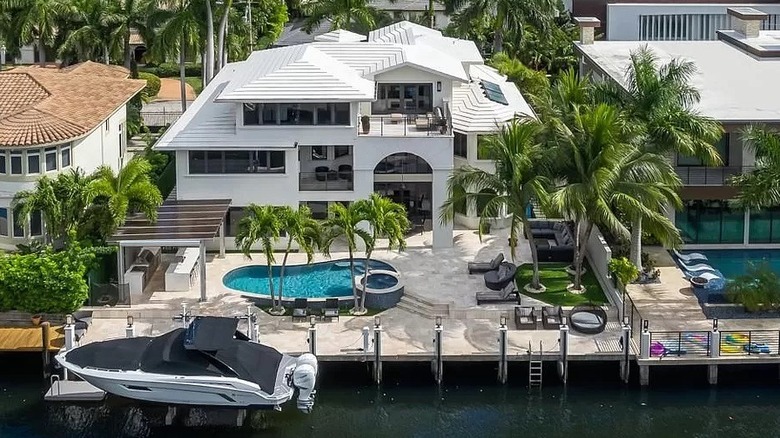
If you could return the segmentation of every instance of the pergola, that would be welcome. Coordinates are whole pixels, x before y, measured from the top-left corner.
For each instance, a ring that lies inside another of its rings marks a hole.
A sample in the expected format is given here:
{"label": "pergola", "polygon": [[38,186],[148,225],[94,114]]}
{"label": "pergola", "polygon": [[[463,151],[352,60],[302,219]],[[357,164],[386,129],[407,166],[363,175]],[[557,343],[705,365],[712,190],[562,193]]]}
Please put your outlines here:
{"label": "pergola", "polygon": [[135,214],[128,217],[124,225],[117,230],[107,241],[118,245],[118,283],[124,284],[125,278],[124,248],[150,246],[199,247],[200,301],[206,301],[206,267],[205,262],[206,242],[220,236],[220,258],[225,256],[224,219],[231,203],[231,199],[211,199],[207,200],[166,200],[158,209],[157,222],[151,223],[141,214]]}

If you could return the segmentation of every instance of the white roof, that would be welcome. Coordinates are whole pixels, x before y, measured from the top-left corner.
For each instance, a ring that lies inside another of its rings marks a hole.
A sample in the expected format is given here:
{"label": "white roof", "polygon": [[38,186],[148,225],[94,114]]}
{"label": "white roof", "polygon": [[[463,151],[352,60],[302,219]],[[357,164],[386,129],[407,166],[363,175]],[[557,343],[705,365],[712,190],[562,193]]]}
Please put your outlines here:
{"label": "white roof", "polygon": [[630,61],[630,53],[645,45],[650,46],[662,64],[676,58],[694,61],[698,70],[690,82],[700,91],[701,101],[696,108],[703,114],[723,122],[743,123],[758,122],[780,122],[780,86],[777,86],[780,75],[780,58],[760,58],[750,55],[738,48],[724,41],[668,41],[650,42],[600,41],[587,45],[576,45],[580,50],[608,75],[620,83],[625,85],[625,74]]}
{"label": "white roof", "polygon": [[[429,0],[371,0],[370,3],[376,9],[388,11],[400,11],[423,12],[427,11],[429,6]],[[434,11],[445,11],[445,5],[437,1],[432,3]]]}
{"label": "white roof", "polygon": [[426,46],[436,50],[467,64],[483,64],[483,59],[476,44],[472,41],[442,36],[440,31],[423,26],[407,21],[403,21],[378,29],[369,33],[368,42],[378,42],[393,43],[408,46]]}
{"label": "white roof", "polygon": [[333,31],[320,35],[314,37],[314,41],[325,42],[360,42],[368,40],[366,36],[342,29],[337,30]]}
{"label": "white roof", "polygon": [[[471,81],[462,84],[453,90],[452,117],[453,129],[463,133],[482,133],[495,132],[498,126],[510,121],[516,117],[536,118],[535,114],[523,97],[515,84],[507,81],[506,77],[493,68],[485,65],[472,65],[470,69]],[[506,105],[488,99],[481,84],[482,80],[498,84],[508,104]]]}

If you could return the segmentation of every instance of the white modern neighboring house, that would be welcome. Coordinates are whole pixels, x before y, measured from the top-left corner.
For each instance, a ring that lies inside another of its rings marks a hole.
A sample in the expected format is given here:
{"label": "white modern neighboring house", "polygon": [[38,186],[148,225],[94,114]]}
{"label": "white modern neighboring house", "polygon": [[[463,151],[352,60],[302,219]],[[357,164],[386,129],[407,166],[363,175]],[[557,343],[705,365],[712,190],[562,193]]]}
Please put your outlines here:
{"label": "white modern neighboring house", "polygon": [[0,73],[0,249],[12,249],[29,238],[43,235],[45,228],[40,214],[33,214],[30,221],[16,220],[11,207],[14,196],[20,191],[34,188],[37,180],[43,175],[54,177],[59,173],[79,167],[89,174],[103,164],[118,169],[126,147],[126,105],[145,85],[145,81],[127,79],[130,72],[120,67],[87,62],[62,69],[55,69],[31,67],[17,68]]}
{"label": "white modern neighboring house", "polygon": [[[319,36],[315,42],[254,52],[246,61],[229,64],[209,84],[182,117],[163,134],[155,148],[176,153],[176,197],[182,200],[207,199],[232,199],[226,233],[233,237],[244,207],[251,203],[290,206],[308,205],[319,219],[326,217],[328,204],[336,202],[348,203],[378,192],[405,205],[414,224],[433,231],[432,247],[452,246],[452,225],[439,221],[440,207],[447,198],[447,180],[455,167],[467,164],[491,168],[492,162],[479,159],[478,146],[480,137],[497,131],[498,127],[517,116],[535,117],[516,86],[485,64],[473,42],[445,37],[438,31],[408,22],[400,22],[363,36],[340,30]],[[476,206],[471,206],[459,213],[456,222],[476,223]]]}

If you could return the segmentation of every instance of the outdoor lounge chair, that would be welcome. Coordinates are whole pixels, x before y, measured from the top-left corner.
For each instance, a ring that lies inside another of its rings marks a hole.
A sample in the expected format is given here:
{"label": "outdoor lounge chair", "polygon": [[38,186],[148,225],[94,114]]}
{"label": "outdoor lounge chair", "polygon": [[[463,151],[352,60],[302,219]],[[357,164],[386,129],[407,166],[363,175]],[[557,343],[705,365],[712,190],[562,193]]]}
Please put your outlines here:
{"label": "outdoor lounge chair", "polygon": [[519,303],[519,296],[514,286],[510,284],[504,290],[496,291],[480,291],[476,293],[476,300],[478,305],[485,304],[510,303]]}
{"label": "outdoor lounge chair", "polygon": [[486,272],[483,277],[484,279],[485,285],[489,290],[498,291],[505,289],[509,285],[514,283],[515,277],[517,270],[517,266],[508,262],[504,262],[499,265],[497,270]]}
{"label": "outdoor lounge chair", "polygon": [[308,306],[308,302],[306,298],[295,298],[292,316],[292,320],[299,319],[305,319],[308,315],[309,311]]}
{"label": "outdoor lounge chair", "polygon": [[516,328],[519,329],[535,330],[537,327],[537,321],[535,313],[533,307],[516,306],[514,310],[514,316]]}
{"label": "outdoor lounge chair", "polygon": [[707,256],[699,253],[695,253],[683,254],[678,251],[675,248],[672,253],[681,261],[685,263],[691,263],[695,261],[706,261],[708,260]]}
{"label": "outdoor lounge chair", "polygon": [[332,320],[335,317],[338,321],[339,317],[339,305],[338,298],[326,298],[324,307],[322,310],[322,318],[328,318]]}
{"label": "outdoor lounge chair", "polygon": [[469,274],[478,273],[483,273],[495,270],[497,270],[501,264],[504,260],[504,256],[503,253],[499,253],[492,261],[488,262],[468,262],[468,270]]}
{"label": "outdoor lounge chair", "polygon": [[563,309],[559,306],[546,306],[542,308],[542,324],[544,329],[559,329],[562,323],[563,315]]}
{"label": "outdoor lounge chair", "polygon": [[681,260],[678,260],[678,262],[684,270],[690,272],[707,271],[713,272],[717,270],[708,264],[704,263],[699,263],[692,265],[687,264]]}

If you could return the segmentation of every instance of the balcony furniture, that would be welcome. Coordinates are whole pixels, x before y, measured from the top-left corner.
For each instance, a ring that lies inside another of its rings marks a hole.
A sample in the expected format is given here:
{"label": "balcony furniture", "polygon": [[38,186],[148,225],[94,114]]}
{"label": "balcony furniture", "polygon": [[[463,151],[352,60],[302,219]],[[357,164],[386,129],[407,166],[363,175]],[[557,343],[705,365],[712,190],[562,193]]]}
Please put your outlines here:
{"label": "balcony furniture", "polygon": [[177,253],[177,257],[180,257],[180,262],[171,263],[168,267],[165,274],[165,291],[188,291],[197,276],[197,268],[200,255],[199,248],[180,248]]}
{"label": "balcony furniture", "polygon": [[533,307],[528,307],[518,306],[514,308],[514,317],[516,328],[520,330],[524,329],[529,330],[535,330],[537,327],[537,322],[535,313]]}
{"label": "balcony furniture", "polygon": [[578,305],[573,308],[569,316],[569,321],[573,330],[583,334],[597,334],[603,332],[606,326],[607,320],[607,314],[601,307],[594,305]]}
{"label": "balcony furniture", "polygon": [[353,169],[351,165],[345,164],[343,164],[338,166],[338,177],[343,180],[352,181],[353,175]]}
{"label": "balcony furniture", "polygon": [[328,179],[328,175],[329,169],[327,166],[319,166],[315,168],[315,177],[317,181],[325,181]]}
{"label": "balcony furniture", "polygon": [[484,277],[485,286],[489,289],[495,291],[501,291],[509,285],[514,285],[515,276],[517,271],[517,266],[511,263],[504,262],[499,265],[498,270],[489,271],[484,274],[483,279]]}
{"label": "balcony furniture", "polygon": [[546,306],[542,308],[542,324],[544,329],[559,329],[563,319],[563,309],[559,306]]}
{"label": "balcony furniture", "polygon": [[338,180],[338,172],[335,170],[328,170],[327,175],[327,180],[330,181],[334,181]]}
{"label": "balcony furniture", "polygon": [[138,295],[142,294],[145,285],[147,281],[147,266],[132,265],[125,273],[124,277],[124,281],[128,284],[130,293],[132,295]]}
{"label": "balcony furniture", "polygon": [[331,321],[334,318],[339,319],[339,305],[338,298],[328,298],[325,300],[325,304],[322,310],[322,315],[323,319],[328,317]]}
{"label": "balcony furniture", "polygon": [[400,113],[391,113],[389,117],[389,122],[392,124],[396,124],[400,123],[404,121],[404,115]]}
{"label": "balcony furniture", "polygon": [[414,123],[416,128],[421,130],[425,130],[430,129],[431,125],[431,119],[424,115],[418,115],[415,119]]}
{"label": "balcony furniture", "polygon": [[533,239],[532,244],[536,246],[539,262],[572,262],[574,255],[574,247],[575,243],[573,234],[566,222],[562,221],[539,221],[535,220],[530,222],[529,238]]}
{"label": "balcony furniture", "polygon": [[304,319],[308,316],[309,312],[308,301],[306,298],[295,298],[292,316],[293,322],[297,319]]}
{"label": "balcony furniture", "polygon": [[706,261],[709,259],[704,255],[699,253],[695,253],[683,254],[675,249],[671,250],[675,256],[683,262],[687,263],[691,263],[695,261]]}
{"label": "balcony furniture", "polygon": [[494,259],[489,262],[468,262],[468,274],[483,273],[498,269],[501,264],[504,260],[504,255],[500,252]]}

